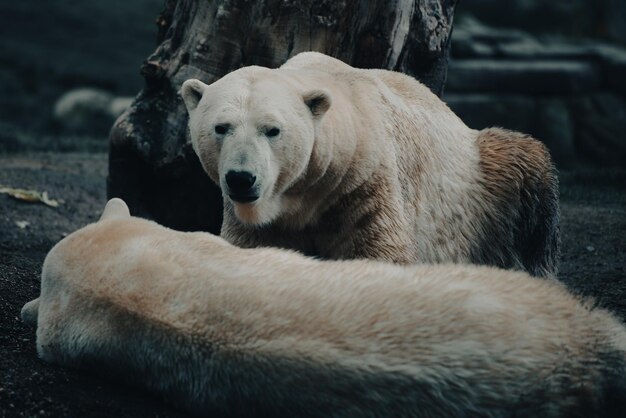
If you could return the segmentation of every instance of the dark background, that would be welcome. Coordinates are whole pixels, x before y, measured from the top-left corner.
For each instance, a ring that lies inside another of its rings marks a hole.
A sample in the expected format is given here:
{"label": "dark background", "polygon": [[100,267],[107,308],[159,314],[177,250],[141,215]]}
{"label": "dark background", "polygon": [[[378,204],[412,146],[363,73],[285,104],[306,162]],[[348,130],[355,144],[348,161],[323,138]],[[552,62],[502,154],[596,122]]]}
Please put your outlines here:
{"label": "dark background", "polygon": [[[619,0],[461,0],[455,17],[451,60],[445,99],[470,127],[501,126],[529,133],[546,142],[560,167],[573,167],[579,164],[622,165],[626,155],[626,145],[623,136],[626,126],[626,2]],[[102,1],[56,0],[34,0],[22,1],[0,0],[0,153],[33,150],[107,150],[106,135],[114,117],[103,111],[97,97],[78,98],[73,118],[53,116],[54,105],[63,94],[81,88],[99,89],[116,97],[134,97],[142,87],[139,65],[155,49],[156,19],[163,0]]]}
{"label": "dark background", "polygon": [[547,144],[560,168],[574,168],[589,164],[623,166],[626,158],[626,49],[626,1],[620,0],[520,0],[508,1],[486,0],[461,0],[455,19],[446,100],[468,125],[475,128],[497,125],[531,134]]}
{"label": "dark background", "polygon": [[[53,150],[107,150],[105,138],[109,127],[100,123],[97,110],[85,116],[83,129],[64,129],[63,124],[53,119],[53,105],[63,94],[74,89],[87,87],[102,90],[117,96],[135,96],[144,85],[139,70],[141,63],[156,47],[156,18],[163,4],[163,0],[30,0],[22,1],[0,0],[0,151]],[[94,119],[99,122],[93,128]]]}
{"label": "dark background", "polygon": [[[26,203],[0,193],[0,417],[27,416],[67,416],[170,417],[182,415],[139,389],[119,384],[120,379],[107,379],[42,363],[36,358],[34,330],[24,327],[19,318],[20,307],[39,293],[39,272],[46,253],[61,237],[98,218],[106,199],[107,133],[119,109],[111,111],[115,98],[133,98],[143,86],[138,68],[156,47],[156,19],[162,0],[0,0],[0,185],[45,191],[62,203],[58,208]],[[547,143],[560,170],[563,248],[559,277],[569,288],[626,319],[626,151],[626,0],[461,0],[456,13],[448,81],[444,98],[470,127],[500,126],[526,132]],[[54,107],[65,93],[70,112],[55,116]]]}

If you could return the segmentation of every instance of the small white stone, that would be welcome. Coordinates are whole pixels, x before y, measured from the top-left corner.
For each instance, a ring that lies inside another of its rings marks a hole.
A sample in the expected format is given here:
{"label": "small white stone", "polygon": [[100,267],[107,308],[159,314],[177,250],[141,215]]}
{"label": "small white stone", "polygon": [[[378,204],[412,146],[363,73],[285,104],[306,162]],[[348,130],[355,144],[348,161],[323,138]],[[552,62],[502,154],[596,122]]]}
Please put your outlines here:
{"label": "small white stone", "polygon": [[20,229],[24,229],[30,225],[30,222],[24,220],[22,221],[15,221],[15,223]]}

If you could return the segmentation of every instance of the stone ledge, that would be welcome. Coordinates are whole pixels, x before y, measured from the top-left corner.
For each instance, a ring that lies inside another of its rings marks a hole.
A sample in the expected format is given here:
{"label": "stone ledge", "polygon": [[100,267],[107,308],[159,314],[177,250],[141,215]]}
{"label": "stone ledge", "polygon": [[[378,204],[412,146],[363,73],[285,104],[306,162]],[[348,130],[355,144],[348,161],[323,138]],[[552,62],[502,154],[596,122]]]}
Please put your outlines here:
{"label": "stone ledge", "polygon": [[486,60],[471,59],[473,60],[450,60],[447,85],[448,91],[459,92],[469,92],[473,91],[507,93],[540,94],[578,94],[593,91],[601,85],[596,67],[591,63],[579,61],[543,60],[535,61]]}
{"label": "stone ledge", "polygon": [[513,94],[461,93],[446,94],[444,99],[452,110],[470,127],[476,129],[497,126],[522,132],[529,134],[545,143],[550,150],[554,160],[560,168],[573,167],[580,162],[601,164],[608,166],[621,166],[626,157],[626,98],[614,93],[602,92],[594,92],[580,96],[538,96]]}

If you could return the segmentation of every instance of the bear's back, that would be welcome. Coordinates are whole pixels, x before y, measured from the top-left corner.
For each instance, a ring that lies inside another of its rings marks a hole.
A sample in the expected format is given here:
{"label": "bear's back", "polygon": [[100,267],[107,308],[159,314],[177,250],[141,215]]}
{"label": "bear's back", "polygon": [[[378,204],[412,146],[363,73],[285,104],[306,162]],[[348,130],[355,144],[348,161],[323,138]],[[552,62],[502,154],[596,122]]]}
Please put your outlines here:
{"label": "bear's back", "polygon": [[289,59],[279,68],[284,69],[315,70],[329,73],[333,73],[337,71],[347,71],[354,70],[354,68],[347,64],[335,58],[316,52],[302,52]]}
{"label": "bear's back", "polygon": [[396,96],[396,100],[390,100],[398,104],[398,99],[404,100],[408,104],[415,104],[452,113],[445,104],[424,85],[411,76],[398,72],[381,69],[365,69],[355,68],[335,58],[316,52],[303,52],[293,57],[280,67],[282,69],[320,71],[349,84],[361,82],[377,84],[382,94]]}

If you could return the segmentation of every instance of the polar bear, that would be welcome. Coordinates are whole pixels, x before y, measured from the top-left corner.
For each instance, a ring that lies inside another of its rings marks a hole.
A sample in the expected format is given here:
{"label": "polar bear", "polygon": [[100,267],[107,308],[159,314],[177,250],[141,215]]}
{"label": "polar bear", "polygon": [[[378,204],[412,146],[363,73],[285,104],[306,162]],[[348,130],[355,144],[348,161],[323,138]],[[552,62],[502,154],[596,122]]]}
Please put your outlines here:
{"label": "polar bear", "polygon": [[206,232],[176,232],[147,220],[131,217],[124,202],[115,198],[108,203],[100,221],[71,234],[54,247],[44,261],[39,298],[25,305],[21,314],[25,321],[37,324],[37,352],[44,360],[69,366],[116,372],[164,396],[201,416],[354,416],[385,417],[482,416],[601,417],[620,416],[626,406],[626,329],[606,311],[581,302],[557,282],[534,278],[525,273],[478,266],[448,265],[403,266],[367,260],[324,261],[306,257],[295,252],[271,248],[242,249]]}
{"label": "polar bear", "polygon": [[415,79],[393,71],[356,69],[324,54],[310,52],[297,55],[277,70],[255,66],[238,69],[208,86],[195,78],[184,82],[180,91],[189,113],[189,127],[192,144],[208,176],[221,187],[225,201],[221,236],[240,247],[275,246],[298,250],[306,254],[332,259],[368,258],[400,263],[443,262],[484,264],[527,271],[536,276],[555,275],[559,250],[559,217],[557,179],[548,151],[542,143],[524,135],[501,129],[471,130],[445,104]]}

